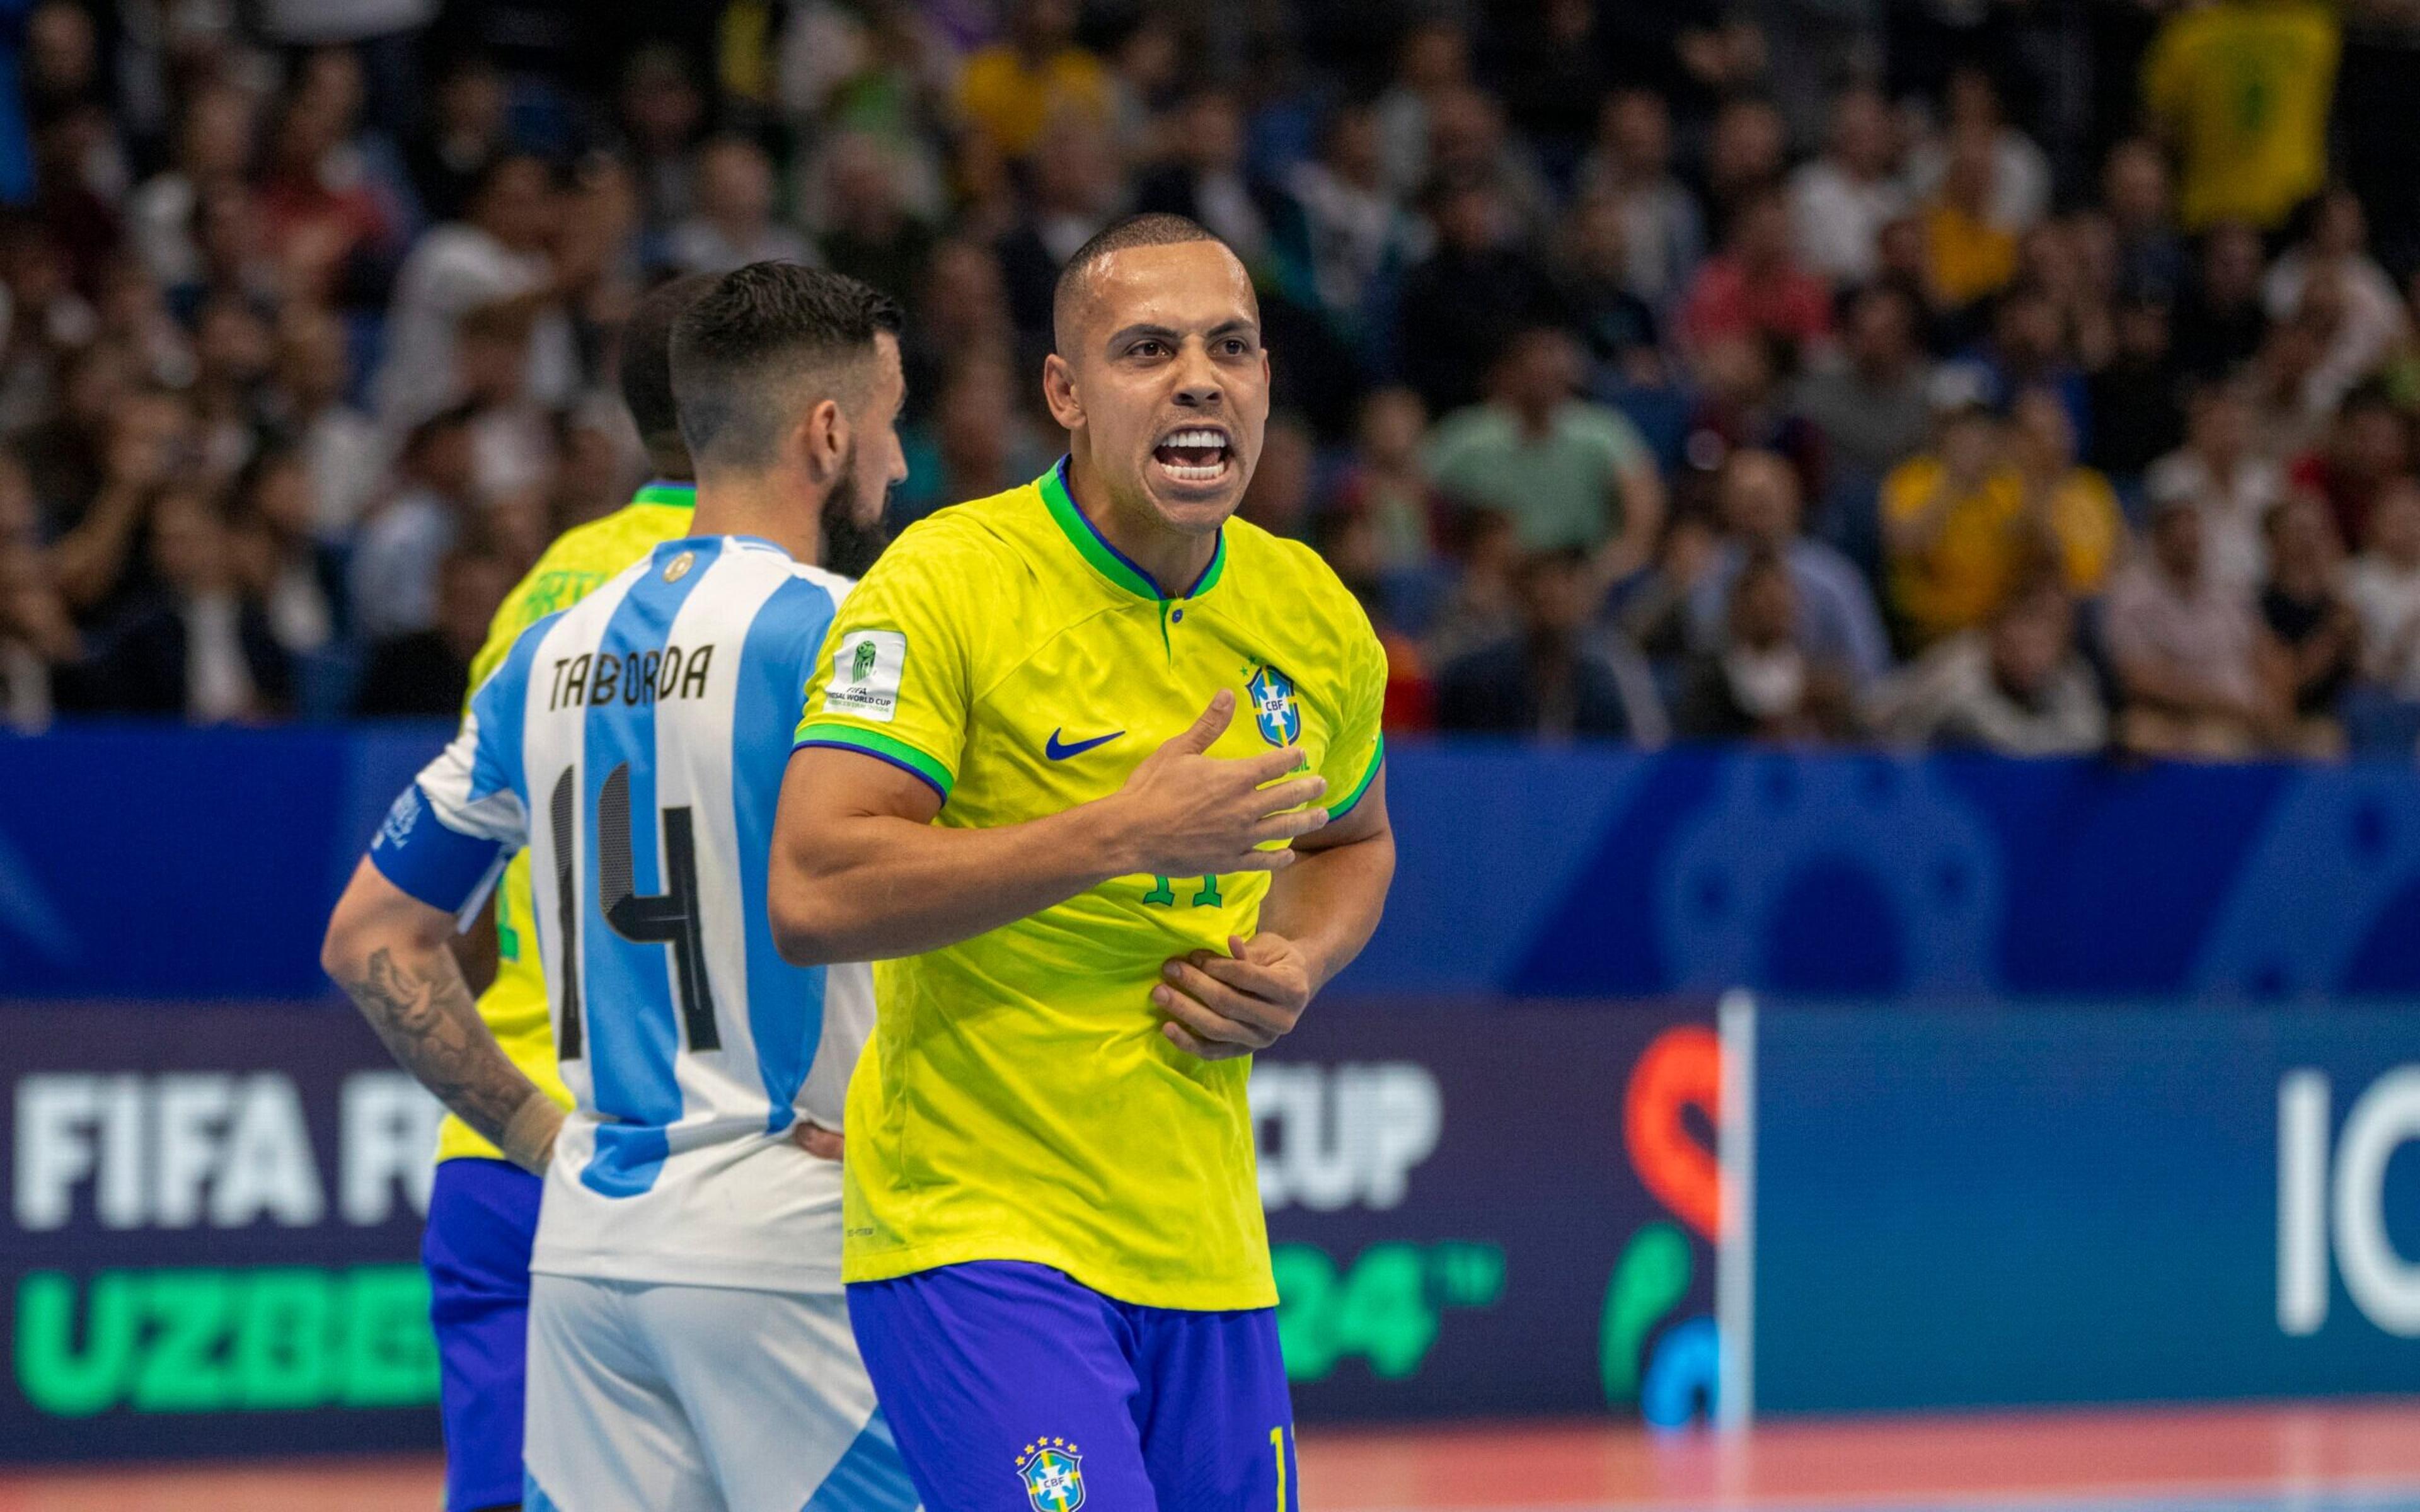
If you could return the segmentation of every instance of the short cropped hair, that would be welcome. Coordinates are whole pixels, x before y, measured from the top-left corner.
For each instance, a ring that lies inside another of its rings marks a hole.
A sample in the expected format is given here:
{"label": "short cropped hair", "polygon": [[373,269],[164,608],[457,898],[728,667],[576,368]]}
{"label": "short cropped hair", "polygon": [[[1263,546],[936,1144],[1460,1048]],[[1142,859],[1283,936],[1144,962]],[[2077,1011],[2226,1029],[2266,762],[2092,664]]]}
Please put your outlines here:
{"label": "short cropped hair", "polygon": [[672,380],[681,432],[695,460],[743,468],[769,466],[782,438],[803,406],[841,394],[862,376],[855,371],[872,352],[877,333],[901,330],[900,310],[888,296],[848,276],[784,262],[758,262],[721,276],[674,321],[671,347]]}
{"label": "short cropped hair", "polygon": [[680,431],[673,382],[671,350],[673,327],[681,314],[716,283],[712,274],[691,274],[669,280],[643,296],[623,326],[619,347],[617,375],[620,392],[657,474],[680,482],[692,476],[689,452]]}
{"label": "short cropped hair", "polygon": [[1097,266],[1113,254],[1132,248],[1208,241],[1227,245],[1223,239],[1191,218],[1173,213],[1155,212],[1127,216],[1111,223],[1077,250],[1061,269],[1053,292],[1054,338],[1063,334],[1072,317],[1075,304]]}

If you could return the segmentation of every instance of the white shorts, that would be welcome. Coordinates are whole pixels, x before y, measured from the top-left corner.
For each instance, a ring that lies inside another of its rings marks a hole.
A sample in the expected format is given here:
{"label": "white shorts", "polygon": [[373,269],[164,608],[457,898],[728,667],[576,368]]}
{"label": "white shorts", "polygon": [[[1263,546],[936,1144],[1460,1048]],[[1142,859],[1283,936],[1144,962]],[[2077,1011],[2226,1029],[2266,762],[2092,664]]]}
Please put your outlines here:
{"label": "white shorts", "polygon": [[532,1277],[526,1397],[525,1505],[530,1512],[906,1512],[918,1503],[857,1350],[843,1295],[624,1282],[537,1273]]}

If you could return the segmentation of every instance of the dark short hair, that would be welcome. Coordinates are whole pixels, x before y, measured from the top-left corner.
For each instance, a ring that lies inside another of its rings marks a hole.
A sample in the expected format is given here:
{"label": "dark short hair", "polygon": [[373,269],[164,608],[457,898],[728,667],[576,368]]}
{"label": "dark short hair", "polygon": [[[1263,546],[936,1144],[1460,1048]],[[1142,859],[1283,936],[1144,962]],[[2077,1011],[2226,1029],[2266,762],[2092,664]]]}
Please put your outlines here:
{"label": "dark short hair", "polygon": [[1117,219],[1080,246],[1060,270],[1053,295],[1053,334],[1067,323],[1078,297],[1099,263],[1116,253],[1133,248],[1204,242],[1227,243],[1190,217],[1166,212],[1149,212]]}
{"label": "dark short hair", "polygon": [[782,434],[799,412],[800,379],[817,379],[820,399],[849,379],[845,370],[871,354],[877,332],[901,330],[900,309],[889,297],[852,277],[786,262],[757,262],[722,275],[674,320],[671,342],[672,381],[681,433],[693,457],[750,468],[769,465]]}
{"label": "dark short hair", "polygon": [[620,392],[657,475],[679,482],[693,476],[691,460],[680,431],[672,374],[671,346],[674,326],[679,316],[716,282],[711,274],[693,274],[671,279],[648,292],[637,302],[621,332],[617,368]]}

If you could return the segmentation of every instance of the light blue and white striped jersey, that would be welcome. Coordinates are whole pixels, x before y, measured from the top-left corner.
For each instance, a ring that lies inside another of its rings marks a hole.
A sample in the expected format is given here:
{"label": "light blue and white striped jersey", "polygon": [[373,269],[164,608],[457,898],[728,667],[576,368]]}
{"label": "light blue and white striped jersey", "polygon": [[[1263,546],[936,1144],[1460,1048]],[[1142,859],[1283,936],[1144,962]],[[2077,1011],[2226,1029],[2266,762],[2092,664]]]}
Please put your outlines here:
{"label": "light blue and white striped jersey", "polygon": [[865,965],[799,968],[779,959],[769,931],[766,888],[775,813],[803,689],[849,580],[795,562],[777,546],[750,536],[673,540],[572,608],[531,625],[473,700],[456,739],[397,803],[370,854],[381,872],[422,901],[458,912],[474,908],[494,869],[523,844],[531,851],[536,934],[563,1072],[576,1101],[550,1170],[532,1269],[542,1273],[649,1282],[814,1289],[838,1286],[840,1169],[799,1149],[786,1135],[799,1118],[839,1130],[848,1075],[873,1026],[872,986]]}

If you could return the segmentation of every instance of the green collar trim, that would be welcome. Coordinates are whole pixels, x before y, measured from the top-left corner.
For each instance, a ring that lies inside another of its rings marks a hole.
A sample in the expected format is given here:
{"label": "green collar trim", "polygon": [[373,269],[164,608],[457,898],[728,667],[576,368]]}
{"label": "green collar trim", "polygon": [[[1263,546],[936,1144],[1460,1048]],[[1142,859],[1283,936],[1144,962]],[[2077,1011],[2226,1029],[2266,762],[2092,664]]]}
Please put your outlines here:
{"label": "green collar trim", "polygon": [[631,501],[633,504],[647,504],[687,508],[694,507],[696,498],[696,486],[692,483],[676,483],[659,479],[649,482],[636,492]]}
{"label": "green collar trim", "polygon": [[1116,585],[1136,596],[1160,603],[1200,597],[1219,582],[1226,562],[1224,531],[1219,531],[1209,563],[1187,594],[1171,595],[1164,592],[1153,577],[1112,546],[1075,504],[1066,486],[1067,459],[1063,458],[1035,483],[1055,523],[1087,563]]}

